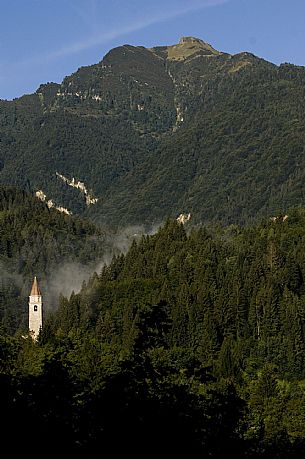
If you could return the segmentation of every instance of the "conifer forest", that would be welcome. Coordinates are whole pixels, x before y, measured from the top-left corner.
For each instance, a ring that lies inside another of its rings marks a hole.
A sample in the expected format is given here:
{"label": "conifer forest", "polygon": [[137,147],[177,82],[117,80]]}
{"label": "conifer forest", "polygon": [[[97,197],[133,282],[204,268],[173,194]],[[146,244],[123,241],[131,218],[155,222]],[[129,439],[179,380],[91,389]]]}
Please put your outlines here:
{"label": "conifer forest", "polygon": [[[170,219],[153,235],[144,235],[134,241],[126,254],[114,255],[110,264],[84,282],[79,293],[72,293],[69,298],[61,297],[58,309],[47,314],[37,342],[25,337],[26,324],[15,316],[8,320],[10,303],[15,301],[14,292],[7,290],[1,301],[2,326],[1,333],[1,371],[0,375],[2,416],[6,421],[3,432],[3,442],[14,446],[13,436],[21,436],[23,449],[32,431],[39,432],[42,450],[47,446],[48,452],[61,448],[80,457],[101,457],[102,452],[111,451],[117,455],[129,451],[139,455],[146,450],[156,455],[160,452],[216,457],[226,457],[229,451],[234,457],[265,458],[301,458],[305,451],[304,411],[305,349],[304,339],[305,329],[305,209],[292,209],[288,215],[266,220],[252,226],[207,227],[199,226],[188,227]],[[7,226],[1,237],[5,243],[3,260],[6,264],[18,260],[23,246],[13,210],[2,211],[3,221]],[[65,227],[55,210],[48,210],[50,221],[45,222],[49,227],[52,220],[55,228],[51,234],[52,247]],[[82,248],[77,238],[77,232],[93,233],[94,228],[69,221],[75,232],[75,249],[81,256]],[[52,253],[48,240],[38,244],[44,253]],[[26,199],[23,193],[14,195],[16,204]],[[28,206],[41,204],[30,198]],[[12,190],[5,190],[11,199],[12,209]],[[48,444],[49,437],[57,439]]]}
{"label": "conifer forest", "polygon": [[[200,39],[184,36],[178,45],[148,48],[125,45],[111,50],[100,63],[82,68],[59,83],[42,84],[35,93],[9,101],[0,100],[0,386],[1,448],[11,457],[26,456],[93,459],[114,457],[274,459],[300,459],[305,457],[305,300],[304,95],[305,69],[288,63],[278,66],[246,52],[234,55],[218,51]],[[35,275],[42,293],[43,324],[36,340],[29,332],[29,296]],[[191,218],[176,219],[181,212]]]}

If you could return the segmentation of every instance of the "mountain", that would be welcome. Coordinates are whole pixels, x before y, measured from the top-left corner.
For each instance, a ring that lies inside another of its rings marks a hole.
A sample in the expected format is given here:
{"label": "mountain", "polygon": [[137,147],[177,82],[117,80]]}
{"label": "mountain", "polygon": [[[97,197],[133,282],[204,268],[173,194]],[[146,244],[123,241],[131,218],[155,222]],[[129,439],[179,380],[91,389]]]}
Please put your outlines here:
{"label": "mountain", "polygon": [[125,45],[111,50],[98,64],[81,68],[60,84],[50,83],[40,86],[36,92],[11,101],[0,101],[0,183],[17,185],[37,194],[42,199],[75,214],[85,215],[104,225],[117,226],[140,223],[153,224],[183,212],[190,212],[194,222],[244,223],[304,203],[304,174],[305,114],[303,101],[305,97],[305,68],[289,64],[275,65],[247,52],[232,55],[215,50],[210,44],[194,37],[183,37],[177,45],[148,48]]}

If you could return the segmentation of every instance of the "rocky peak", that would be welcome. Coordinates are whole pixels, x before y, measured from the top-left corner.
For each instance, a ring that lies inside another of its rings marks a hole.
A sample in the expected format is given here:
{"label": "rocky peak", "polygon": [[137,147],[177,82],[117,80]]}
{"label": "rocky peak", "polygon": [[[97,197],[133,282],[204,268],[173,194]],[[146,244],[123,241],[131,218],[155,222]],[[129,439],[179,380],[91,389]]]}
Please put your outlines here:
{"label": "rocky peak", "polygon": [[207,44],[207,43],[200,39],[193,37],[181,37],[179,41],[179,43],[180,45],[185,44],[203,44],[203,45]]}
{"label": "rocky peak", "polygon": [[196,54],[207,55],[212,56],[222,54],[216,50],[208,43],[198,38],[192,37],[181,37],[178,44],[171,46],[167,46],[167,58],[170,60],[184,60]]}

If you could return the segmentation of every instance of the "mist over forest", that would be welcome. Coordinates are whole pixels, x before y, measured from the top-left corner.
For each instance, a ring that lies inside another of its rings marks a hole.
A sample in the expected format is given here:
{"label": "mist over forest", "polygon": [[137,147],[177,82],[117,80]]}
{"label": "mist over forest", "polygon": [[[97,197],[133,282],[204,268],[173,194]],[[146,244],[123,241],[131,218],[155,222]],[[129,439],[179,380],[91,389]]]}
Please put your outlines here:
{"label": "mist over forest", "polygon": [[99,458],[113,456],[174,456],[249,459],[298,459],[305,456],[305,224],[304,185],[305,67],[283,64],[278,66],[248,52],[229,54],[196,37],[183,37],[176,45],[152,47],[124,45],[110,50],[98,64],[82,67],[59,83],[41,84],[36,92],[10,101],[0,100],[0,401],[2,421],[2,448],[12,456],[36,453],[45,457]]}

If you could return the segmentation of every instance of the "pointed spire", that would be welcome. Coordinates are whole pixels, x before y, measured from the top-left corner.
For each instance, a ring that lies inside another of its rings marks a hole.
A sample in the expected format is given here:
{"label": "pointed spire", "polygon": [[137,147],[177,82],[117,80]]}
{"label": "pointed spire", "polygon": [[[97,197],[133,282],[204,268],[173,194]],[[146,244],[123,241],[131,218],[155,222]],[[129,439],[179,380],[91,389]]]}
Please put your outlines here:
{"label": "pointed spire", "polygon": [[30,296],[41,296],[41,291],[40,291],[37,279],[37,278],[35,275],[32,287]]}

